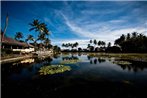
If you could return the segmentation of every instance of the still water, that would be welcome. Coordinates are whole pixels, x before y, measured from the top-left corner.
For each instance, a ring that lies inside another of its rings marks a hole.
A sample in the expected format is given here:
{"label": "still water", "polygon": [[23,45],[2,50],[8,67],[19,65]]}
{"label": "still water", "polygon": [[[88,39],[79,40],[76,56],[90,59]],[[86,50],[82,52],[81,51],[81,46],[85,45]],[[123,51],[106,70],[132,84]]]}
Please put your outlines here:
{"label": "still water", "polygon": [[77,97],[100,98],[142,98],[146,96],[147,86],[147,62],[142,62],[127,60],[123,60],[117,57],[94,57],[87,53],[82,53],[78,54],[74,53],[74,54],[69,53],[67,54],[62,54],[47,58],[31,58],[16,62],[3,64],[1,66],[2,70],[2,98],[27,98],[31,97],[36,98],[66,98]]}

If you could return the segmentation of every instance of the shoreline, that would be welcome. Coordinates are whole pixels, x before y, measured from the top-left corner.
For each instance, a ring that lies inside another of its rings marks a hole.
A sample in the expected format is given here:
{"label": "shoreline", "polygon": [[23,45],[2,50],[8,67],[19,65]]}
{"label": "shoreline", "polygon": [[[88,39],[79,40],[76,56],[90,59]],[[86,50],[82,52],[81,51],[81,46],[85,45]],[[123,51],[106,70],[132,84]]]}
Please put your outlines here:
{"label": "shoreline", "polygon": [[28,55],[26,56],[27,55],[19,57],[8,58],[6,59],[0,60],[0,64],[8,63],[21,60],[33,57],[32,55]]}
{"label": "shoreline", "polygon": [[[124,59],[128,59],[132,60],[137,61],[147,62],[146,56],[147,58],[147,53],[110,53],[98,52],[100,53],[94,52],[60,52],[62,53],[66,53],[64,54],[69,53],[88,53],[92,56],[97,57],[102,56],[106,57],[104,56],[112,57],[116,57],[116,56],[120,57]],[[26,55],[22,56],[24,55],[20,55],[16,57],[12,57],[3,59],[1,57],[0,64],[1,64],[13,62],[29,58],[34,57],[36,57],[35,55]],[[47,55],[38,55],[37,57],[46,57]],[[49,55],[47,56],[51,56],[51,54]]]}

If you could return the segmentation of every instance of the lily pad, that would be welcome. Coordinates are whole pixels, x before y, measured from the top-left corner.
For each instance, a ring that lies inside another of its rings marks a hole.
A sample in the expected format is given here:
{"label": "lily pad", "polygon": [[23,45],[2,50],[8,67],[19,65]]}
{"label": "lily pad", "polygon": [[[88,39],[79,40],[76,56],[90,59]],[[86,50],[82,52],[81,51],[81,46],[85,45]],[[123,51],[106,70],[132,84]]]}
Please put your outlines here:
{"label": "lily pad", "polygon": [[80,60],[65,60],[60,63],[62,64],[74,64],[78,62],[80,62]]}
{"label": "lily pad", "polygon": [[52,65],[48,66],[45,66],[41,67],[39,71],[40,75],[46,75],[51,74],[49,75],[53,74],[62,73],[66,71],[70,71],[71,69],[71,67],[70,66],[60,65]]}
{"label": "lily pad", "polygon": [[133,64],[127,61],[113,61],[114,64],[123,65],[130,65]]}

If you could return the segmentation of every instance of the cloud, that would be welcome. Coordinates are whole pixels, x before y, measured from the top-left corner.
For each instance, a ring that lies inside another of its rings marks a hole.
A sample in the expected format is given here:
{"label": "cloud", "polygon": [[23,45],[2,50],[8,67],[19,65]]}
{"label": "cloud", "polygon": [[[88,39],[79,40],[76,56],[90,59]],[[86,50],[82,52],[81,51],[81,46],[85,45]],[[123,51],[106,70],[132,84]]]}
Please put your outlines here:
{"label": "cloud", "polygon": [[[121,28],[119,26],[115,27],[114,28],[112,24],[110,25],[106,25],[109,23],[107,22],[105,22],[101,24],[101,27],[100,29],[95,28],[95,32],[90,31],[90,29],[88,30],[87,28],[89,27],[100,26],[99,24],[90,24],[82,26],[80,26],[76,24],[71,20],[69,20],[62,12],[61,14],[65,20],[66,25],[74,32],[74,34],[78,35],[80,37],[90,39],[104,40],[103,41],[109,42],[109,41],[113,43],[115,39],[116,39],[123,34],[131,33],[136,31],[137,32],[142,33],[146,35],[147,33],[147,29],[146,31],[145,27],[141,26],[138,26],[134,28],[135,27],[127,27],[127,26],[124,28],[125,27]],[[126,21],[124,20],[112,20],[110,21],[108,22],[110,23],[116,23],[116,24],[120,23],[124,23]],[[84,39],[83,41],[85,41]]]}

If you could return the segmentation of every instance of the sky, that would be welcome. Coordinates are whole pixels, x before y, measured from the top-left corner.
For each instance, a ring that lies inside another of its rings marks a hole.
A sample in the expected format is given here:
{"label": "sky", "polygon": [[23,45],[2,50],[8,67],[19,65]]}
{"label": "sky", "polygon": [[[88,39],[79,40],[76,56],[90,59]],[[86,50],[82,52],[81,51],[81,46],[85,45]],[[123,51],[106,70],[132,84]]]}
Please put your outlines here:
{"label": "sky", "polygon": [[30,34],[31,34],[36,38],[38,34],[37,32],[33,31],[30,32],[29,29],[32,27],[28,24],[31,23],[34,19],[38,19],[42,22],[46,23],[48,28],[49,29],[51,33],[49,37],[53,45],[57,45],[61,47],[62,43],[72,43],[77,42],[79,43],[79,47],[86,48],[88,43],[90,39],[102,40],[108,43],[108,42],[112,42],[113,43],[115,39],[117,39],[120,35],[135,32],[142,33],[146,35],[147,35],[147,1],[141,1],[143,2],[137,1],[59,1],[24,1],[2,1],[1,4],[1,28],[4,29],[5,23],[5,19],[8,12],[9,18],[9,22],[8,27],[6,33],[7,36],[14,38],[16,32],[23,32],[24,38],[25,39]]}

